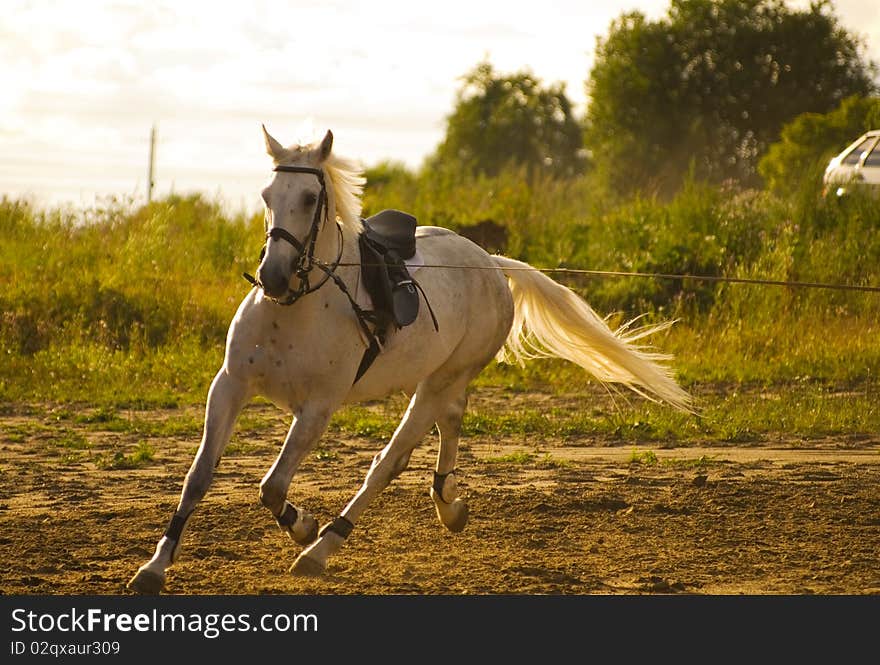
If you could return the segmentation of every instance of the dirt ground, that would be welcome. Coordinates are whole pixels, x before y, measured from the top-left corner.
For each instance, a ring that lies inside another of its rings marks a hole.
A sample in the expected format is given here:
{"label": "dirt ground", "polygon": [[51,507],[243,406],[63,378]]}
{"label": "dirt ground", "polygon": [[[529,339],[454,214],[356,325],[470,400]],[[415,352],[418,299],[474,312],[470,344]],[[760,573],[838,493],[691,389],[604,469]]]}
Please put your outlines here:
{"label": "dirt ground", "polygon": [[[287,572],[300,549],[280,531],[258,500],[258,483],[272,462],[287,424],[280,417],[270,430],[237,433],[233,450],[218,467],[213,488],[190,521],[180,561],[168,572],[167,594],[880,594],[880,437],[818,441],[773,441],[772,445],[695,447],[612,445],[607,441],[501,440],[489,437],[464,439],[459,459],[460,483],[470,507],[470,522],[462,534],[450,534],[440,525],[428,494],[437,441],[431,436],[414,452],[409,468],[368,510],[322,579],[300,579]],[[132,445],[134,435],[53,419],[47,410],[8,409],[0,418],[0,591],[5,594],[126,594],[126,580],[149,558],[172,513],[199,437],[190,433],[153,439],[154,459],[144,467],[129,469],[100,468],[100,453]],[[327,523],[355,493],[382,441],[329,435],[295,477],[290,497]],[[87,454],[59,454],[58,436],[74,430]],[[154,411],[137,416],[162,421],[177,412]]]}

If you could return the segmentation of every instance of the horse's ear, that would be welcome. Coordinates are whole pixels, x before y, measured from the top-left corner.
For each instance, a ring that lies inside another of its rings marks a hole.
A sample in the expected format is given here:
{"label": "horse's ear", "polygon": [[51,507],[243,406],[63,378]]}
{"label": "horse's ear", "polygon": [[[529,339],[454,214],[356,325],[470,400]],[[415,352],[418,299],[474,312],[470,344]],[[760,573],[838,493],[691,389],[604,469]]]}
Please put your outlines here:
{"label": "horse's ear", "polygon": [[267,153],[270,157],[276,158],[282,154],[284,150],[283,146],[269,134],[264,125],[261,124]]}
{"label": "horse's ear", "polygon": [[320,145],[320,159],[322,162],[327,159],[330,155],[332,149],[333,139],[333,135],[329,128]]}

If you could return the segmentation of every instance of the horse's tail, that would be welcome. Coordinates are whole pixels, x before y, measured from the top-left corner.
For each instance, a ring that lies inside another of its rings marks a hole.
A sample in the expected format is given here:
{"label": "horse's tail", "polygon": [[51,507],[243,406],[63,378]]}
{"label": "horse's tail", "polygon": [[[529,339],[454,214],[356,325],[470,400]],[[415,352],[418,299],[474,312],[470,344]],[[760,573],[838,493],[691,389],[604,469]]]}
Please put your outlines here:
{"label": "horse's tail", "polygon": [[663,401],[682,411],[693,412],[692,398],[675,380],[670,369],[662,364],[670,356],[650,351],[636,341],[668,328],[672,322],[649,326],[633,327],[634,321],[625,324],[615,331],[577,294],[525,263],[500,256],[492,256],[493,260],[502,270],[508,279],[515,306],[513,323],[505,344],[496,356],[499,361],[522,363],[528,359],[544,357],[559,357],[581,366],[601,382],[622,384],[641,395],[655,401]]}

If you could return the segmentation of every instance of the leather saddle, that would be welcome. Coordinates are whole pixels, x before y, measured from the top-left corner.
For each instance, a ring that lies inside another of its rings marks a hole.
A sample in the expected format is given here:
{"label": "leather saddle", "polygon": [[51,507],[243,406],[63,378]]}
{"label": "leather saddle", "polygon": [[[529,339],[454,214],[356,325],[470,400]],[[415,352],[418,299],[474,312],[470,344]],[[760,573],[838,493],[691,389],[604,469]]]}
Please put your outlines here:
{"label": "leather saddle", "polygon": [[380,319],[385,318],[387,322],[392,322],[399,328],[409,325],[417,318],[419,311],[419,294],[405,264],[405,260],[412,258],[416,250],[415,232],[417,224],[416,218],[404,212],[389,209],[363,220],[363,230],[359,238],[362,268],[361,273],[363,283],[373,302],[375,315]]}
{"label": "leather saddle", "polygon": [[[384,345],[388,330],[392,324],[399,329],[415,321],[419,312],[419,294],[421,287],[409,274],[405,261],[413,257],[416,251],[415,235],[417,220],[411,215],[397,210],[389,209],[363,220],[363,230],[359,236],[359,246],[361,257],[361,276],[362,282],[373,303],[373,311],[366,312],[352,303],[361,323],[370,338],[370,343],[363,356],[355,378],[355,384],[372,364]],[[437,320],[426,297],[425,302],[431,315],[435,330],[439,330]],[[366,329],[366,319],[373,324],[373,331]]]}

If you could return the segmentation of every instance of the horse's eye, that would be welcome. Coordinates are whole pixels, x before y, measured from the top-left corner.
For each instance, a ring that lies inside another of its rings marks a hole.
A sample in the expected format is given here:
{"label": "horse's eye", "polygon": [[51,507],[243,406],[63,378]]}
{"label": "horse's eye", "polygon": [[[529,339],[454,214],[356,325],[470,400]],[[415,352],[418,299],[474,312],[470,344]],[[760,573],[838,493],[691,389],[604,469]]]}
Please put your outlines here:
{"label": "horse's eye", "polygon": [[307,192],[304,196],[304,204],[306,208],[311,207],[316,204],[317,199],[317,195],[312,192]]}

